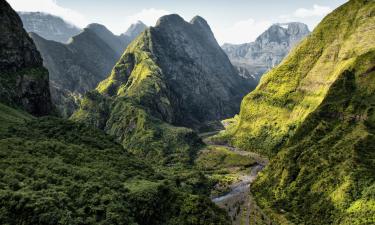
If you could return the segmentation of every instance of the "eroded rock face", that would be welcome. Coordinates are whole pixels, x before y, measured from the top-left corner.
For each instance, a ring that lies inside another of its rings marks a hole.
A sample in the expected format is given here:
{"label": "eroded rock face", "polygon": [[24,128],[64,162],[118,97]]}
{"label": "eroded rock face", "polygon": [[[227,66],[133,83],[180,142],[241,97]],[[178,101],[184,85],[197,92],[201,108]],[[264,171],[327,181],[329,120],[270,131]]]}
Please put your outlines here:
{"label": "eroded rock face", "polygon": [[23,28],[21,20],[17,14],[8,3],[2,0],[0,3],[0,31],[1,29],[0,43],[0,101],[11,106],[20,107],[32,114],[36,116],[48,115],[52,109],[52,105],[50,96],[49,85],[48,71],[43,67],[43,63],[40,55],[31,39]]}
{"label": "eroded rock face", "polygon": [[196,17],[192,19],[190,23],[184,22],[182,18],[176,15],[171,15],[160,19],[156,27],[150,30],[152,44],[150,50],[154,54],[156,62],[161,69],[171,93],[171,103],[173,106],[175,118],[173,122],[179,125],[188,126],[194,124],[223,119],[232,115],[238,112],[240,102],[245,93],[253,89],[253,84],[239,77],[227,57],[218,44],[207,22],[202,17]]}
{"label": "eroded rock face", "polygon": [[266,72],[279,64],[294,46],[310,33],[310,32],[306,24],[301,23],[293,22],[295,23],[275,24],[273,25],[266,31],[257,38],[255,42],[247,43],[238,45],[224,44],[222,47],[229,57],[232,63],[238,70],[240,75],[246,78],[259,81],[262,75]]}
{"label": "eroded rock face", "polygon": [[28,32],[33,32],[48,40],[51,40],[63,43],[67,43],[70,38],[78,34],[83,30],[65,21],[61,18],[56,16],[45,13],[39,12],[18,12],[19,15],[23,23],[24,29]]}

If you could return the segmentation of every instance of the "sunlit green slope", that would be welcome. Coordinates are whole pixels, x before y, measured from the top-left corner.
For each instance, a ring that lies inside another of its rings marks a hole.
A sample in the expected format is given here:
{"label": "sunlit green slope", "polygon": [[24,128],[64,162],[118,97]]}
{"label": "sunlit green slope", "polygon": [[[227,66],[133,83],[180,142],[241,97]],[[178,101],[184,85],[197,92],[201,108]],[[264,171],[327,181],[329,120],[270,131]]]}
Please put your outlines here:
{"label": "sunlit green slope", "polygon": [[353,64],[357,57],[366,53],[375,47],[375,35],[374,26],[375,22],[373,1],[354,0],[337,9],[325,18],[312,33],[299,45],[290,54],[279,66],[265,75],[257,89],[245,97],[242,103],[239,120],[220,137],[244,149],[258,151],[265,154],[274,155],[282,144],[286,142],[304,122],[308,115],[316,110],[326,97],[332,85],[340,76],[346,70]]}

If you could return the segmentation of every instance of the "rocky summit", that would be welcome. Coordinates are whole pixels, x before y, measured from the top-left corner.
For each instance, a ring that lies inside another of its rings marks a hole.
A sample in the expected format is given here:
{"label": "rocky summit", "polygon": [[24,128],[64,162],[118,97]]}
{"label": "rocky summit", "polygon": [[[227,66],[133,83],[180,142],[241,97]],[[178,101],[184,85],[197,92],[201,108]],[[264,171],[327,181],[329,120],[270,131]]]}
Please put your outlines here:
{"label": "rocky summit", "polygon": [[70,38],[80,33],[82,30],[74,25],[65,21],[61,18],[50,14],[39,12],[18,12],[19,15],[23,23],[24,29],[28,32],[33,32],[48,40],[51,40],[63,43],[67,43]]}
{"label": "rocky summit", "polygon": [[49,84],[48,71],[43,67],[41,57],[32,40],[23,28],[22,22],[17,13],[12,10],[8,3],[4,1],[0,1],[0,28],[1,32],[0,41],[0,101],[4,103],[12,106],[21,108],[36,116],[41,116],[50,113],[52,109],[50,94],[48,86]]}
{"label": "rocky summit", "polygon": [[279,64],[295,45],[299,43],[303,38],[307,36],[310,32],[306,24],[295,22],[291,23],[275,24],[270,27],[255,40],[254,42],[236,45],[230,44],[224,44],[222,47],[229,57],[231,61],[235,66],[239,72],[240,75],[248,79],[254,79],[257,83],[263,74]]}

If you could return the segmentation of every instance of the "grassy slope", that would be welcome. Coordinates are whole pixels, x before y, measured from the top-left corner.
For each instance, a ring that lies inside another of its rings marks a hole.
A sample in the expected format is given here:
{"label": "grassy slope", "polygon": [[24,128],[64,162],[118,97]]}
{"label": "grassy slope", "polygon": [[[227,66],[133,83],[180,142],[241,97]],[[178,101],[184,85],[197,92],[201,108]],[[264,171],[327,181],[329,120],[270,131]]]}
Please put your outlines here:
{"label": "grassy slope", "polygon": [[73,120],[80,121],[90,124],[105,130],[109,134],[115,136],[126,148],[131,149],[131,151],[156,163],[165,165],[170,164],[189,163],[194,158],[197,149],[201,144],[196,134],[190,129],[171,126],[167,123],[170,119],[169,116],[172,109],[166,94],[166,87],[162,80],[162,73],[154,61],[147,45],[151,43],[149,31],[146,31],[129,46],[109,77],[98,85],[97,90],[86,95],[79,110],[72,117]]}
{"label": "grassy slope", "polygon": [[338,77],[353,61],[358,56],[375,47],[374,44],[375,34],[373,26],[375,20],[374,13],[374,4],[363,0],[354,0],[336,10],[324,19],[309,37],[293,50],[281,65],[271,71],[263,77],[257,89],[245,97],[242,103],[239,120],[224,133],[216,138],[231,142],[235,146],[273,156],[284,143],[290,138],[306,119],[310,113],[314,112],[325,98],[332,84]]}
{"label": "grassy slope", "polygon": [[296,223],[317,224],[373,224],[375,220],[375,117],[375,50],[358,57],[350,67],[339,75],[338,79],[333,83],[326,97],[320,106],[311,114],[307,118],[302,126],[297,130],[295,135],[277,155],[252,187],[253,192],[257,197],[262,206],[267,208],[273,207],[279,210],[283,209],[290,220]]}
{"label": "grassy slope", "polygon": [[[126,151],[111,138],[99,130],[90,128],[85,125],[54,118],[33,119],[25,113],[0,105],[1,122],[6,121],[11,118],[18,122],[0,131],[0,224],[137,224],[228,224],[225,213],[217,208],[207,198],[197,195],[202,187],[188,187],[193,183],[186,180],[177,180],[173,177],[168,177],[156,172],[149,166]],[[181,188],[181,182],[184,182],[184,188]]]}

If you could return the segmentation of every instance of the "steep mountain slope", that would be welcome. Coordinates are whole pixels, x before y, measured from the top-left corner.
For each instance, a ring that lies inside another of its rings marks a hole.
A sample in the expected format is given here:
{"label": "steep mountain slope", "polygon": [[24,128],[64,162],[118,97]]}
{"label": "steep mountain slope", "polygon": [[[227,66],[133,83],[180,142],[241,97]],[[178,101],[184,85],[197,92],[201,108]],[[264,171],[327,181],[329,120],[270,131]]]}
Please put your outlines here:
{"label": "steep mountain slope", "polygon": [[[229,225],[229,220],[224,211],[216,207],[204,194],[208,192],[205,177],[191,170],[189,177],[180,173],[178,178],[157,172],[150,166],[130,153],[102,131],[79,123],[51,117],[36,118],[21,109],[10,107],[2,103],[17,107],[19,103],[17,98],[0,98],[0,224],[116,224],[139,225],[188,225],[197,224],[206,225],[210,224]],[[13,69],[8,75],[20,74],[19,70],[24,71],[24,79],[28,79],[30,67],[34,70],[40,69],[41,78],[48,78],[48,74],[41,64],[41,60],[31,40],[23,29],[21,21],[17,15],[4,0],[0,0],[0,27],[3,35],[0,42],[1,62],[1,73]],[[45,105],[51,102],[42,101],[49,89],[47,80],[41,83],[33,82],[30,89],[42,91],[33,92],[32,99],[25,97],[24,108],[28,109],[29,105],[39,109],[39,105],[32,105],[35,98]],[[3,86],[5,79],[1,76],[2,94],[10,88],[17,90],[15,86]],[[18,79],[21,84],[24,80]]]}
{"label": "steep mountain slope", "polygon": [[42,60],[38,51],[37,51],[33,42],[22,27],[22,23],[19,17],[5,1],[0,1],[0,27],[1,31],[0,42],[0,101],[8,105],[15,107],[19,107],[34,115],[39,116],[45,115],[51,112],[52,108],[50,93],[48,89],[48,71],[42,65]]}
{"label": "steep mountain slope", "polygon": [[45,39],[59,42],[63,43],[67,43],[70,38],[80,33],[81,29],[73,25],[66,22],[61,18],[56,16],[45,13],[39,12],[18,12],[19,15],[23,23],[23,26],[26,31],[36,33]]}
{"label": "steep mountain slope", "polygon": [[289,53],[291,49],[310,33],[310,32],[306,24],[294,22],[292,23],[274,24],[258,37],[255,42],[247,43],[238,45],[228,44],[224,44],[222,47],[229,57],[232,63],[238,70],[241,76],[259,81],[262,75],[266,72],[279,64],[285,56]]}
{"label": "steep mountain slope", "polygon": [[130,41],[129,39],[114,35],[106,28],[102,25],[98,24],[91,24],[76,36],[72,37],[71,41],[67,44],[62,44],[57,42],[45,40],[36,34],[32,33],[30,34],[34,41],[44,60],[44,66],[50,71],[51,89],[53,102],[57,107],[60,113],[65,117],[70,116],[77,107],[80,97],[88,91],[94,89],[100,81],[106,78]]}
{"label": "steep mountain slope", "polygon": [[98,85],[97,92],[91,93],[86,96],[78,112],[73,115],[73,119],[85,122],[96,126],[117,137],[123,144],[136,152],[153,160],[164,163],[172,163],[176,158],[180,162],[188,162],[192,160],[196,151],[196,146],[200,144],[196,135],[190,129],[174,127],[181,126],[199,129],[208,122],[218,120],[235,114],[239,107],[239,103],[243,94],[251,90],[251,85],[237,75],[225,54],[217,43],[206,21],[199,17],[194,18],[189,24],[177,15],[169,15],[159,19],[157,25],[148,29],[134,41],[129,46],[109,77]]}
{"label": "steep mountain slope", "polygon": [[375,188],[375,148],[374,128],[375,76],[375,5],[374,1],[352,0],[335,10],[324,19],[307,39],[302,42],[287,58],[282,64],[265,75],[256,90],[247,96],[243,101],[239,118],[226,132],[217,138],[229,141],[236,146],[274,156],[269,165],[252,186],[252,190],[258,201],[263,207],[273,209],[276,220],[283,216],[296,224],[371,224],[375,222]]}

